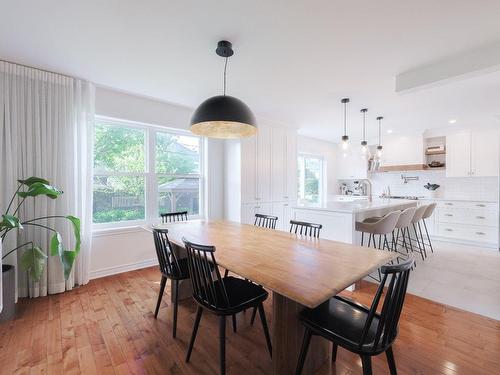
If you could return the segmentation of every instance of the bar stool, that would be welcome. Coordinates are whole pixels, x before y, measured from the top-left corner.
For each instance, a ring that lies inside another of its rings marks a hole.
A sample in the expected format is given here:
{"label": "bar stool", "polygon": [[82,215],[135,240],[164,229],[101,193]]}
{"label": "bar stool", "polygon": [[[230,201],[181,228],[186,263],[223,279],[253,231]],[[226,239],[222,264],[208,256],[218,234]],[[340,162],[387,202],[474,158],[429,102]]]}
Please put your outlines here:
{"label": "bar stool", "polygon": [[[364,234],[369,233],[368,247],[370,247],[373,238],[373,246],[377,249],[376,242],[376,235],[379,235],[379,244],[378,248],[383,249],[387,248],[387,250],[392,251],[387,240],[387,235],[393,232],[401,214],[401,211],[393,211],[382,217],[368,218],[361,222],[355,222],[355,230],[362,233],[361,246],[364,246]],[[382,245],[382,235],[385,238]]]}
{"label": "bar stool", "polygon": [[[399,243],[400,233],[403,236],[402,243],[408,255],[409,253],[408,245],[406,241],[406,234],[413,218],[415,214],[417,207],[409,207],[401,212],[401,214],[395,226],[396,236],[393,235],[392,240],[393,250],[396,251]],[[411,241],[410,243],[410,249],[411,247]]]}
{"label": "bar stool", "polygon": [[[421,255],[423,261],[427,256],[425,246],[423,242],[423,238],[421,230],[417,231],[418,226],[420,230],[419,224],[427,208],[427,205],[422,205],[417,208],[411,222],[415,236],[415,238],[418,247],[418,251],[413,247],[412,250],[417,252]],[[411,236],[409,236],[409,237],[411,241]],[[420,231],[420,236],[418,235]]]}
{"label": "bar stool", "polygon": [[[423,222],[429,247],[430,247],[432,254],[433,252],[433,248],[432,244],[427,227],[426,223],[426,219],[430,218],[433,214],[437,205],[436,203],[432,203],[428,205],[422,217],[422,222]],[[420,227],[420,222],[419,225]]]}
{"label": "bar stool", "polygon": [[[392,250],[387,239],[387,235],[393,233],[396,224],[401,214],[401,211],[393,211],[380,218],[369,218],[361,222],[355,222],[355,230],[362,233],[361,246],[364,246],[364,234],[369,233],[368,247],[370,247],[373,238],[373,247],[377,248],[375,235],[379,235],[379,240],[378,249],[382,250],[386,249],[390,251]],[[379,278],[377,279],[370,275],[368,276],[379,282],[381,281],[381,273],[379,268],[378,270]],[[384,239],[382,245],[382,235]]]}

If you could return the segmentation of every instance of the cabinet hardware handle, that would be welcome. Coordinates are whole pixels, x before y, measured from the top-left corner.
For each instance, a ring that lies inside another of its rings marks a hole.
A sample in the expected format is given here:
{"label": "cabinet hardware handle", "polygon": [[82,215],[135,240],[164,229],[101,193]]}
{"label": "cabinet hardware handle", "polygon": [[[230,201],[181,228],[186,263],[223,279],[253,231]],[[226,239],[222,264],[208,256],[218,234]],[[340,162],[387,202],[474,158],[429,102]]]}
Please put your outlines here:
{"label": "cabinet hardware handle", "polygon": [[487,233],[481,232],[476,232],[477,235],[484,235]]}
{"label": "cabinet hardware handle", "polygon": [[284,204],[284,206],[288,206],[288,204]]}
{"label": "cabinet hardware handle", "polygon": [[477,219],[485,219],[485,217],[483,216],[476,216]]}
{"label": "cabinet hardware handle", "polygon": [[260,206],[255,206],[256,209],[261,208]]}
{"label": "cabinet hardware handle", "polygon": [[446,202],[445,205],[453,206],[452,205],[454,204],[452,203]]}
{"label": "cabinet hardware handle", "polygon": [[288,196],[284,196],[285,200],[286,199],[290,198]]}
{"label": "cabinet hardware handle", "polygon": [[445,214],[445,216],[449,217],[453,217],[453,214]]}
{"label": "cabinet hardware handle", "polygon": [[453,230],[454,229],[446,228],[444,229],[447,231],[452,232]]}
{"label": "cabinet hardware handle", "polygon": [[476,204],[477,207],[486,207],[486,205],[482,204]]}

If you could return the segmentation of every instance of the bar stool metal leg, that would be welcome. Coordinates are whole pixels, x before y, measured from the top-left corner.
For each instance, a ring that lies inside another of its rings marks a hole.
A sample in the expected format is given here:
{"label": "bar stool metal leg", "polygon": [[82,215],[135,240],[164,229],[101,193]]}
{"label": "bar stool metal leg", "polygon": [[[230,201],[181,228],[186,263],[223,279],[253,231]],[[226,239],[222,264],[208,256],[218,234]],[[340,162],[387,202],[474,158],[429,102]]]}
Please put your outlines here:
{"label": "bar stool metal leg", "polygon": [[430,248],[432,253],[434,252],[433,249],[432,243],[430,238],[426,223],[425,219],[423,219],[423,222],[427,238],[428,239]]}

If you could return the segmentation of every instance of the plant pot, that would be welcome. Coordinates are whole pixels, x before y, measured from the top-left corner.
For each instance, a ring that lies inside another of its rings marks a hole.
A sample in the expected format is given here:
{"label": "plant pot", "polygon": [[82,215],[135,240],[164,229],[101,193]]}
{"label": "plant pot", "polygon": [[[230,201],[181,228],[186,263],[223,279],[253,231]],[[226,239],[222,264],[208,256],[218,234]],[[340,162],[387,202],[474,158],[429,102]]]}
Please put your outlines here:
{"label": "plant pot", "polygon": [[438,190],[428,190],[428,197],[432,199],[438,198],[439,195]]}
{"label": "plant pot", "polygon": [[8,321],[13,320],[15,316],[15,281],[16,283],[15,274],[15,270],[14,266],[10,265],[2,265],[2,286],[3,308],[0,314],[0,323]]}

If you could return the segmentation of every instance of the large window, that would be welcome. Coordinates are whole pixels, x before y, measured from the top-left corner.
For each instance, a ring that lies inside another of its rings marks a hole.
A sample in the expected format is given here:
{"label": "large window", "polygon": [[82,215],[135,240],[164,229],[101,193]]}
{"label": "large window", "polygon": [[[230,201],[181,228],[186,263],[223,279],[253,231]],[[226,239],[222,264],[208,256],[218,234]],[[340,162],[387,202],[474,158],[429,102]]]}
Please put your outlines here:
{"label": "large window", "polygon": [[161,213],[187,210],[191,216],[198,216],[202,211],[200,204],[202,182],[201,177],[201,139],[183,132],[138,124],[98,118],[96,120],[94,146],[94,189],[93,222],[102,226],[116,226],[110,223],[130,223],[156,220]]}
{"label": "large window", "polygon": [[298,197],[302,202],[315,203],[321,203],[323,195],[323,160],[321,157],[303,154],[299,154],[298,159]]}

